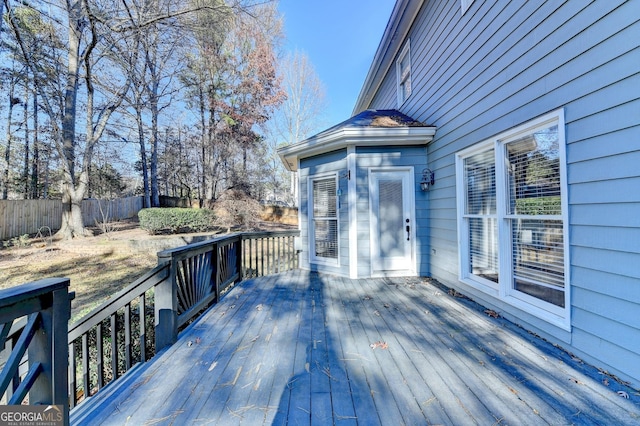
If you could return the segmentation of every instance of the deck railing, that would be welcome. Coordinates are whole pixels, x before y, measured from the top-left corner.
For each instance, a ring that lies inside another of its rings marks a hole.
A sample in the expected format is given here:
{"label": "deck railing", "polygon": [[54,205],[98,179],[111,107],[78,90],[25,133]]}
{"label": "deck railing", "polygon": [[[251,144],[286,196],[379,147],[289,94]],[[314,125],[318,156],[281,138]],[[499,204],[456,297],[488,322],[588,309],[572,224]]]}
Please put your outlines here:
{"label": "deck railing", "polygon": [[0,291],[0,346],[3,365],[0,377],[0,392],[4,404],[17,405],[27,402],[31,405],[45,404],[63,406],[64,418],[68,420],[67,375],[67,326],[70,316],[70,301],[74,294],[68,292],[69,279],[55,278],[37,281]]}
{"label": "deck railing", "polygon": [[[59,365],[60,352],[65,359],[64,368],[65,407],[67,400],[71,409],[79,402],[115,380],[139,362],[148,361],[157,351],[176,342],[180,330],[202,311],[219,300],[234,284],[245,278],[261,276],[293,269],[298,267],[295,239],[299,231],[240,233],[192,244],[158,253],[158,266],[118,293],[67,329],[68,313],[64,325],[64,345],[58,335],[53,343],[58,350],[62,346],[64,351],[55,353]],[[6,323],[26,314],[20,306],[10,303],[16,297],[6,291],[0,293],[0,318],[5,324],[1,335],[5,341],[12,327]],[[5,395],[13,395],[16,387],[22,386],[26,378],[18,373],[17,367],[13,366],[0,383],[13,380],[15,384],[11,390],[4,386]],[[36,292],[46,299],[52,290],[40,288],[42,281],[10,289],[15,292],[24,287],[30,293]],[[55,284],[61,282],[69,284],[69,280],[54,280]],[[56,388],[59,394],[59,379],[55,377]],[[29,301],[28,306],[38,305]]]}

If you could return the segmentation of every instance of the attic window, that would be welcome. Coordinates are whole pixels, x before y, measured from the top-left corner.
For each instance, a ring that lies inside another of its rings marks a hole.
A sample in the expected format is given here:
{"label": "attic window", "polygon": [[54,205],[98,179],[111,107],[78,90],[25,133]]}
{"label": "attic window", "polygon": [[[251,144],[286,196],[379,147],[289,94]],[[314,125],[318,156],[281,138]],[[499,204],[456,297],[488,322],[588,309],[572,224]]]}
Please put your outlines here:
{"label": "attic window", "polygon": [[411,94],[411,69],[410,46],[410,39],[405,45],[400,54],[396,62],[397,80],[398,85],[397,90],[398,106],[401,106]]}
{"label": "attic window", "polygon": [[461,0],[461,14],[464,15],[465,13],[470,7],[474,1],[475,0]]}

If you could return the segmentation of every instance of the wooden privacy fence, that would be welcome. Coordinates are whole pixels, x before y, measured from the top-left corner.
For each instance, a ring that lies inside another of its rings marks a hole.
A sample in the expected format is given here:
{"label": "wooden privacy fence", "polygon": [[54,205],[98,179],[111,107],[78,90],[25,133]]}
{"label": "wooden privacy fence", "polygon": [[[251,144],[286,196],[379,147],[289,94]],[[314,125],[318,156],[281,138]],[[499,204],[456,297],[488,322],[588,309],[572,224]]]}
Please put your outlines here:
{"label": "wooden privacy fence", "polygon": [[[52,231],[60,229],[63,207],[62,200],[0,200],[0,241],[26,234],[35,234],[46,226]],[[143,207],[143,197],[128,197],[111,200],[87,199],[82,202],[83,221],[87,226],[110,221],[134,217]]]}

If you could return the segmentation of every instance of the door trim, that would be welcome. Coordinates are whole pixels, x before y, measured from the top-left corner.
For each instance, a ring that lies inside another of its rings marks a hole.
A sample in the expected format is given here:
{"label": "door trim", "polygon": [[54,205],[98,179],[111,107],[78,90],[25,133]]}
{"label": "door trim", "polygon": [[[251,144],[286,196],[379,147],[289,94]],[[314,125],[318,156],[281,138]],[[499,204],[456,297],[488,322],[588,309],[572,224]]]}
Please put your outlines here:
{"label": "door trim", "polygon": [[[372,277],[391,276],[414,276],[417,274],[416,261],[416,249],[415,196],[415,178],[414,167],[410,166],[402,167],[377,167],[368,169],[369,203],[369,224],[370,246],[370,272]],[[409,249],[410,251],[407,268],[395,269],[376,269],[376,263],[374,260],[377,256],[378,251],[376,233],[378,225],[377,217],[373,211],[375,194],[373,190],[374,180],[374,175],[378,173],[398,173],[403,174],[402,178],[403,184],[403,193],[406,197],[405,213],[410,220],[410,230],[409,234],[410,240]]]}

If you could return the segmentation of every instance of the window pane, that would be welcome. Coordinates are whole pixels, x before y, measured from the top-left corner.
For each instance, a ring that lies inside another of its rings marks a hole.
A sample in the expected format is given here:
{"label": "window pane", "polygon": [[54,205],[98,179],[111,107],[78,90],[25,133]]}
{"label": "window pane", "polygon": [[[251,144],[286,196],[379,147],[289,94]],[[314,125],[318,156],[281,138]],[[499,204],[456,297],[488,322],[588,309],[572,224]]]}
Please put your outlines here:
{"label": "window pane", "polygon": [[514,289],[564,308],[564,255],[563,226],[562,221],[517,219],[511,221],[512,237],[512,257],[513,261]]}
{"label": "window pane", "polygon": [[313,215],[315,218],[322,217],[336,217],[337,213],[336,182],[334,178],[330,178],[326,179],[313,180]]}
{"label": "window pane", "polygon": [[402,99],[403,101],[407,99],[410,96],[411,92],[411,80],[409,75],[409,78],[408,78],[401,83],[400,87]]}
{"label": "window pane", "polygon": [[497,222],[495,218],[469,218],[469,238],[470,254],[469,258],[470,264],[470,272],[477,276],[483,277],[497,283],[499,278],[498,269],[498,255]]}
{"label": "window pane", "polygon": [[507,157],[509,192],[509,214],[534,215],[554,215],[561,214],[560,189],[560,172],[558,134],[557,125],[533,133],[516,141],[507,144]]}
{"label": "window pane", "polygon": [[334,259],[338,259],[338,250],[337,241],[338,237],[337,232],[337,220],[314,220],[314,228],[315,254],[317,257],[321,257]]}
{"label": "window pane", "polygon": [[464,171],[467,197],[465,211],[466,214],[496,214],[496,194],[495,171],[495,159],[493,150],[489,150],[469,157],[464,160]]}

